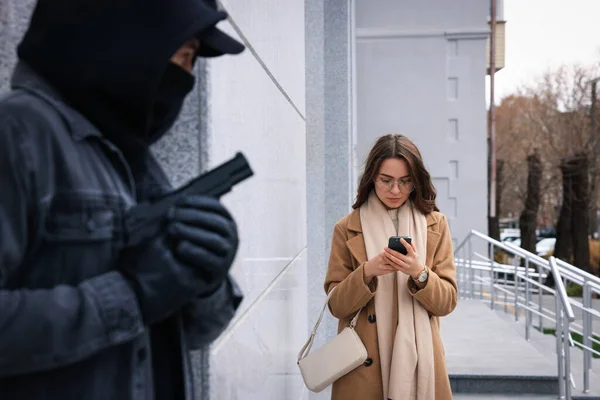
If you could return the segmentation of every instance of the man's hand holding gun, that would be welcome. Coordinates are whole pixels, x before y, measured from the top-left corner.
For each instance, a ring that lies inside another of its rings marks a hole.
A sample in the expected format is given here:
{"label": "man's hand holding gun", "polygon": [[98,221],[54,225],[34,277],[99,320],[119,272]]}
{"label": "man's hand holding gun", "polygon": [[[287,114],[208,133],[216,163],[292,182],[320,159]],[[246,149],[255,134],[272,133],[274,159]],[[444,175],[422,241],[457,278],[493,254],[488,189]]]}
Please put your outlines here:
{"label": "man's hand holding gun", "polygon": [[232,186],[251,176],[252,172],[243,155],[238,154],[234,159],[197,178],[185,186],[154,201],[143,203],[131,209],[123,229],[125,247],[120,258],[120,268],[130,283],[136,295],[145,323],[149,325],[160,321],[182,308],[192,298],[198,296],[208,296],[218,289],[227,276],[236,254],[239,242],[235,221],[219,200],[220,196],[231,190]]}

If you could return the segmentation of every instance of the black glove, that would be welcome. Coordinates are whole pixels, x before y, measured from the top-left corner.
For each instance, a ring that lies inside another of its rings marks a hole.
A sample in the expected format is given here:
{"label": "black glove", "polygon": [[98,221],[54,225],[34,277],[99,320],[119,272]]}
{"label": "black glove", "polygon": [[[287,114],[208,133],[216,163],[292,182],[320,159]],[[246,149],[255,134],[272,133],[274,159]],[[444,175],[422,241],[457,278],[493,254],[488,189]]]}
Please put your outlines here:
{"label": "black glove", "polygon": [[238,243],[236,226],[229,214],[217,200],[200,196],[194,196],[182,201],[181,205],[173,209],[166,224],[166,229],[171,235],[164,234],[147,243],[122,251],[119,258],[119,268],[130,284],[136,295],[144,322],[149,325],[162,320],[180,309],[194,297],[208,295],[217,290],[226,277],[236,252]]}
{"label": "black glove", "polygon": [[199,195],[191,195],[184,198],[168,215],[169,223],[167,232],[173,244],[172,248],[176,259],[194,268],[196,273],[209,287],[198,295],[207,295],[217,290],[227,276],[236,254],[239,244],[236,224],[230,214],[218,200],[210,197]]}

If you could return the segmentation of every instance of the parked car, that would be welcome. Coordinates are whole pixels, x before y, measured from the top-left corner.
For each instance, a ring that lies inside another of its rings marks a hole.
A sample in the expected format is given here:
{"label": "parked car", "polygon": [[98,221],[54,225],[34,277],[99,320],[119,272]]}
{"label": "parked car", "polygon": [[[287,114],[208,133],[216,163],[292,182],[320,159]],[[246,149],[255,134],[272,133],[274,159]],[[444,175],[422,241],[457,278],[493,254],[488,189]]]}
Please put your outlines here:
{"label": "parked car", "polygon": [[556,243],[556,238],[552,237],[548,237],[550,238],[544,238],[537,242],[536,245],[536,253],[537,255],[542,257],[553,251]]}
{"label": "parked car", "polygon": [[[545,256],[549,253],[554,250],[555,245],[556,241],[556,238],[542,238],[536,242],[536,254],[541,257]],[[521,247],[521,240],[522,239],[518,238],[510,242],[513,245]]]}
{"label": "parked car", "polygon": [[520,230],[518,229],[505,229],[501,232],[500,236],[500,240],[504,242],[506,241],[508,242],[512,242],[516,239],[520,238]]}
{"label": "parked car", "polygon": [[537,237],[541,239],[544,238],[556,238],[556,233],[555,229],[549,228],[551,229],[542,229],[538,230],[537,235]]}

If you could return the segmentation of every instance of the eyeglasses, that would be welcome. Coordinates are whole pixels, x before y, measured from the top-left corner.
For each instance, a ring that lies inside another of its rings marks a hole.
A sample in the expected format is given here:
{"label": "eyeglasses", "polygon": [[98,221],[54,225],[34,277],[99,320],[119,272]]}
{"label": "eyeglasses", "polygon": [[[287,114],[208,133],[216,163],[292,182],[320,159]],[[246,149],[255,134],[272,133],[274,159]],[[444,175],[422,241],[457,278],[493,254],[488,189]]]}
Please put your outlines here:
{"label": "eyeglasses", "polygon": [[405,194],[411,193],[415,188],[413,183],[409,180],[400,179],[396,181],[392,179],[383,177],[375,180],[376,184],[378,184],[382,189],[386,189],[391,192],[396,184],[398,185],[400,191]]}

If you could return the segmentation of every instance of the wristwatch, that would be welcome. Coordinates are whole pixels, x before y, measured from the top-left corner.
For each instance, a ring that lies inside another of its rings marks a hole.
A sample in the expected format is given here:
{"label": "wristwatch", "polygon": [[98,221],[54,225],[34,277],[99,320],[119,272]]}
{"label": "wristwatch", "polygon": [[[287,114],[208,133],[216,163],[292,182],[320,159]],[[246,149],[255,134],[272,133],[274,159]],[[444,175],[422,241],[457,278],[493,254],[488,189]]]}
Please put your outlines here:
{"label": "wristwatch", "polygon": [[422,272],[416,277],[418,278],[413,278],[413,280],[414,280],[421,283],[425,282],[428,278],[428,274],[429,275],[427,266],[424,266],[424,268]]}

